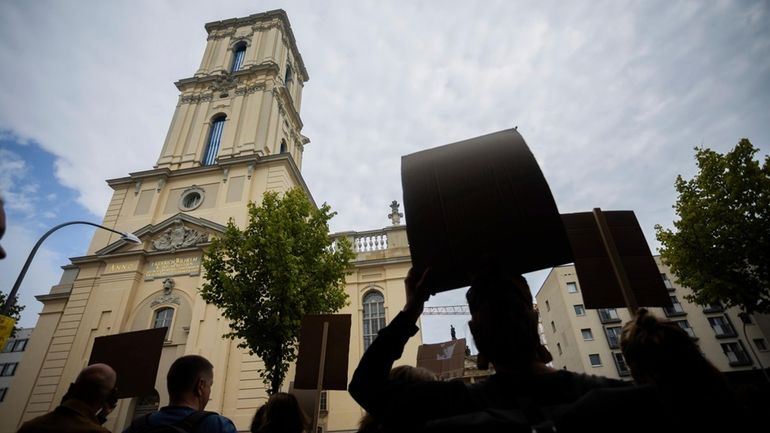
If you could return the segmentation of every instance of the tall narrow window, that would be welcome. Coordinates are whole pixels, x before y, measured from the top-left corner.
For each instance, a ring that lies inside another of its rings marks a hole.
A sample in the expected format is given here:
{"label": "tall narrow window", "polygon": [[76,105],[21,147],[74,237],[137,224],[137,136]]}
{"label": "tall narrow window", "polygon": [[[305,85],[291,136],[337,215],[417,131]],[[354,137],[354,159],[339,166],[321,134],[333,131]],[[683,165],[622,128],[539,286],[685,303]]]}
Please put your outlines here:
{"label": "tall narrow window", "polygon": [[202,165],[210,165],[214,164],[221,142],[222,132],[223,132],[226,116],[221,116],[213,119],[205,152],[202,161]]}
{"label": "tall narrow window", "polygon": [[293,79],[293,71],[291,65],[287,63],[285,77],[284,82],[288,87],[288,85]]}
{"label": "tall narrow window", "polygon": [[287,146],[286,141],[282,139],[280,145],[280,153],[286,153],[287,151]]}
{"label": "tall narrow window", "polygon": [[363,327],[364,349],[366,350],[376,337],[379,330],[385,326],[384,297],[380,292],[372,291],[365,295],[363,299]]}
{"label": "tall narrow window", "polygon": [[153,328],[167,328],[165,340],[169,340],[169,330],[173,319],[174,309],[169,307],[156,310],[154,319]]}
{"label": "tall narrow window", "polygon": [[609,347],[612,349],[620,349],[620,344],[621,326],[615,327],[608,327],[604,330],[608,341]]}
{"label": "tall narrow window", "polygon": [[233,59],[231,67],[231,72],[239,71],[242,66],[244,60],[246,49],[246,44],[239,44],[235,49],[233,55]]}

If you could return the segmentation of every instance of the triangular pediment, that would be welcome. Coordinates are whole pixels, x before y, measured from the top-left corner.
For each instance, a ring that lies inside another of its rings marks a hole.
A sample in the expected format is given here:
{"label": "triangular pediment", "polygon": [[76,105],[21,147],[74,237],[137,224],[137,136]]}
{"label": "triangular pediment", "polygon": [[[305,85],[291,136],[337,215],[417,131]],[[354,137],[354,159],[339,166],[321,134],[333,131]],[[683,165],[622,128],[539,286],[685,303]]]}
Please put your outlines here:
{"label": "triangular pediment", "polygon": [[104,255],[138,249],[143,249],[147,251],[166,251],[173,252],[181,249],[185,249],[208,243],[213,235],[224,232],[225,226],[206,219],[194,217],[184,213],[179,213],[157,224],[150,224],[132,232],[143,241],[142,245],[133,244],[124,240],[118,240],[97,251],[95,255]]}

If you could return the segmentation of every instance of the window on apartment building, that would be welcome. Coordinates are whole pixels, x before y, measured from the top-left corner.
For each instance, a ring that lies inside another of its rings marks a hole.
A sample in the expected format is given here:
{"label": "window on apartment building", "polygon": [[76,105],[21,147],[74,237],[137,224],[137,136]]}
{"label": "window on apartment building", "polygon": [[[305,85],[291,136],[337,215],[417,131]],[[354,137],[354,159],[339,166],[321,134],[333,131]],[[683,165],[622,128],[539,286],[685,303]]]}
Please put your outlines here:
{"label": "window on apartment building", "polygon": [[6,342],[2,352],[19,352],[24,351],[28,342],[28,339],[11,339]]}
{"label": "window on apartment building", "polygon": [[12,352],[20,352],[25,350],[28,342],[28,339],[17,339],[19,340],[15,340],[14,345],[12,349]]}
{"label": "window on apartment building", "polygon": [[3,387],[5,388],[0,388],[0,402],[3,402],[7,393],[8,389],[7,387]]}
{"label": "window on apartment building", "polygon": [[212,119],[208,140],[202,161],[202,165],[214,165],[220,146],[224,127],[226,120],[226,115],[219,115]]}
{"label": "window on apartment building", "polygon": [[768,349],[765,341],[764,338],[754,338],[753,341],[756,348],[760,351],[767,351]]}
{"label": "window on apartment building", "polygon": [[581,333],[582,337],[585,341],[589,341],[594,339],[593,336],[592,330],[589,328],[583,328],[585,329],[581,329]]}
{"label": "window on apartment building", "polygon": [[0,364],[0,376],[12,376],[14,375],[18,365],[17,361],[13,363],[6,363]]}
{"label": "window on apartment building", "polygon": [[362,302],[363,310],[363,329],[364,349],[365,351],[376,337],[379,330],[385,326],[384,297],[379,291],[369,291],[364,297]]}
{"label": "window on apartment building", "polygon": [[550,311],[550,305],[548,300],[545,301],[546,310],[549,311]]}
{"label": "window on apartment building", "polygon": [[280,145],[280,147],[279,152],[282,154],[287,152],[287,145],[285,140],[283,139],[282,138]]}
{"label": "window on apartment building", "polygon": [[167,328],[164,340],[170,340],[170,335],[169,330],[171,327],[172,322],[174,313],[174,309],[170,307],[164,307],[166,308],[161,308],[155,311],[154,321],[153,324],[153,328]]}
{"label": "window on apartment building", "polygon": [[612,352],[613,357],[618,373],[621,377],[628,376],[631,374],[629,369],[621,352]]}
{"label": "window on apartment building", "polygon": [[602,365],[600,355],[598,354],[589,354],[589,360],[592,367],[597,367]]}
{"label": "window on apartment building", "polygon": [[601,323],[619,322],[620,320],[619,316],[615,308],[606,308],[597,310],[600,318]]}
{"label": "window on apartment building", "polygon": [[243,64],[245,56],[246,48],[246,43],[241,43],[236,46],[233,51],[233,59],[230,71],[233,72],[240,70]]}
{"label": "window on apartment building", "polygon": [[562,355],[563,354],[562,349],[560,343],[557,342],[556,347],[557,345],[557,350],[559,355]]}
{"label": "window on apartment building", "polygon": [[728,359],[731,366],[742,366],[751,365],[752,362],[740,341],[736,342],[732,342],[726,343],[721,344],[722,349]]}
{"label": "window on apartment building", "polygon": [[718,316],[714,317],[709,317],[708,319],[709,323],[714,331],[717,338],[722,338],[735,337],[737,334],[731,323],[729,321],[725,316]]}
{"label": "window on apartment building", "polygon": [[584,316],[585,314],[585,309],[583,304],[576,304],[573,306],[576,316]]}
{"label": "window on apartment building", "polygon": [[554,321],[551,321],[551,327],[553,332],[555,333],[556,331],[556,329]]}
{"label": "window on apartment building", "polygon": [[677,297],[672,295],[670,298],[672,305],[671,307],[664,307],[664,313],[668,316],[677,316],[686,314],[682,306]]}
{"label": "window on apartment building", "polygon": [[605,332],[608,342],[610,349],[618,349],[620,346],[620,341],[621,329],[620,325],[615,327],[609,327],[605,328]]}
{"label": "window on apartment building", "polygon": [[696,338],[696,336],[692,328],[687,320],[676,320],[672,322],[674,322],[692,338]]}
{"label": "window on apartment building", "polygon": [[578,292],[577,283],[575,282],[567,282],[566,285],[568,294],[569,293],[576,293]]}
{"label": "window on apartment building", "polygon": [[660,274],[666,288],[669,289],[674,289],[673,285],[671,281],[666,273],[662,273]]}

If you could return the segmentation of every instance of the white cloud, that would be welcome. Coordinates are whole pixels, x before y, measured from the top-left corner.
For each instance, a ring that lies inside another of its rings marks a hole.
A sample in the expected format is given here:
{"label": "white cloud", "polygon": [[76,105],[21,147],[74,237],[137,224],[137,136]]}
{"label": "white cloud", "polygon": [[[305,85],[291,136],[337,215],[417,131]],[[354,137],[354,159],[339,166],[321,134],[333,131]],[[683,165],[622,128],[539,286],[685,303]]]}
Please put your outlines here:
{"label": "white cloud", "polygon": [[387,2],[190,2],[121,1],[89,3],[89,8],[75,8],[66,3],[37,1],[0,3],[0,91],[0,130],[8,129],[25,139],[32,139],[57,156],[56,175],[61,183],[79,190],[79,201],[101,218],[111,195],[103,180],[152,167],[160,150],[178,97],[172,82],[196,72],[205,44],[204,23],[281,7],[286,9],[311,78],[306,84],[302,110],[304,133],[313,140],[305,152],[303,172],[317,202],[329,202],[340,214],[332,222],[333,231],[374,229],[387,225],[388,204],[394,199],[401,201],[400,157],[412,152],[518,125],[545,173],[561,211],[572,212],[594,208],[635,210],[653,247],[652,224],[671,224],[675,174],[691,175],[695,170],[692,147],[702,144],[724,151],[746,135],[767,154],[770,144],[770,14],[767,1],[727,1],[716,5],[694,2],[618,2],[590,3],[489,1],[482,4],[461,1]]}

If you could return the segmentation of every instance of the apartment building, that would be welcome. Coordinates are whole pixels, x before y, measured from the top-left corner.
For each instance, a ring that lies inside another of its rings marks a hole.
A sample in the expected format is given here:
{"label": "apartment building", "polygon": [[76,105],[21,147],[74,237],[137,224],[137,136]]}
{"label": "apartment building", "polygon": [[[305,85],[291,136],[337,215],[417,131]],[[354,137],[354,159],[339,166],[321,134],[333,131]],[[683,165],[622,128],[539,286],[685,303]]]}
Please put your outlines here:
{"label": "apartment building", "polygon": [[[536,295],[537,302],[543,328],[543,335],[553,356],[553,366],[579,372],[631,380],[630,372],[620,351],[620,332],[623,324],[632,317],[626,308],[586,309],[574,265],[564,265],[552,269]],[[669,268],[656,255],[655,260],[672,302],[672,308],[649,308],[656,316],[674,321],[694,339],[704,354],[720,371],[728,373],[770,367],[770,347],[768,343],[770,319],[765,315],[753,315],[745,322],[741,319],[737,308],[726,309],[719,305],[699,306],[684,299],[690,290],[677,284]]]}
{"label": "apartment building", "polygon": [[33,328],[23,328],[18,330],[15,336],[7,341],[0,353],[0,404],[10,397],[10,389],[18,367],[21,361],[28,344]]}

